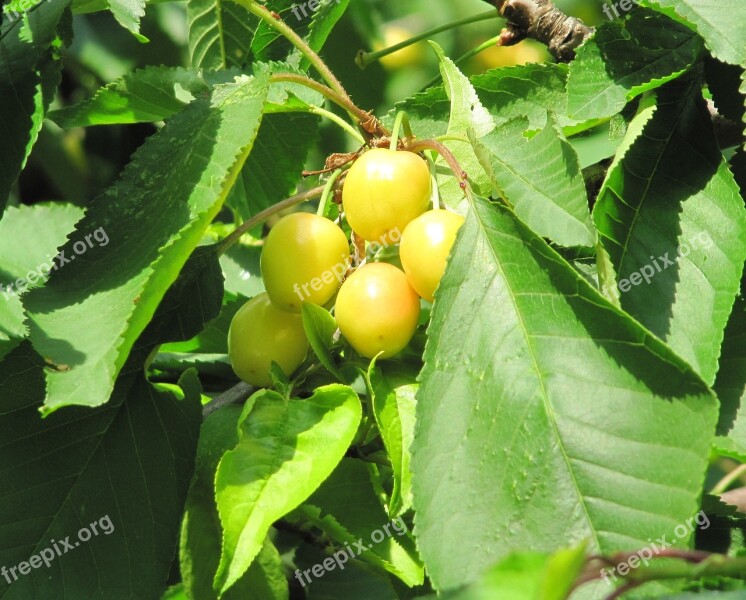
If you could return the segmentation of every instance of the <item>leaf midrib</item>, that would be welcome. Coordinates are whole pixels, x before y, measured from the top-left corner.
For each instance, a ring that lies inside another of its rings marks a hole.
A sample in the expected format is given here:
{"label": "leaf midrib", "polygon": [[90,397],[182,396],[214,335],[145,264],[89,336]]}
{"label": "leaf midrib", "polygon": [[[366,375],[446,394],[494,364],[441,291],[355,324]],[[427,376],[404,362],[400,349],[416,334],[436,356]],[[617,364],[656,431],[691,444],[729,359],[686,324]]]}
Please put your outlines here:
{"label": "leaf midrib", "polygon": [[533,368],[540,384],[542,400],[549,423],[554,433],[569,475],[576,492],[593,540],[597,549],[601,548],[600,542],[583,495],[573,470],[569,456],[566,451],[565,446],[552,411],[549,410],[551,406],[538,363],[537,357],[533,347],[529,333],[508,278],[493,246],[489,240],[488,231],[478,209],[473,203],[471,208],[479,225],[481,232],[494,259],[495,264],[499,273],[506,284],[506,288],[525,339],[528,352],[531,358]]}

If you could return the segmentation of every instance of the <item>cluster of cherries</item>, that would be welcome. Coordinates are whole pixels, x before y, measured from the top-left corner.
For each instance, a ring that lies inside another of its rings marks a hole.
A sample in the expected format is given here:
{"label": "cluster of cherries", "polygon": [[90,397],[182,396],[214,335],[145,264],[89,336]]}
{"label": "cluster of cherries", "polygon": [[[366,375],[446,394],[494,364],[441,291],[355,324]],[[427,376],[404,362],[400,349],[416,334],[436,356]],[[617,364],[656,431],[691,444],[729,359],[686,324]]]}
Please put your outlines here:
{"label": "cluster of cherries", "polygon": [[234,371],[245,383],[265,387],[271,385],[270,366],[274,360],[288,376],[305,360],[309,345],[300,314],[302,301],[324,306],[330,304],[335,296],[334,313],[340,332],[353,348],[364,357],[390,358],[407,347],[416,330],[420,315],[420,297],[431,302],[446,267],[446,261],[464,217],[446,210],[430,208],[431,178],[427,163],[416,153],[378,148],[369,150],[359,157],[348,171],[342,192],[343,211],[348,224],[358,237],[373,245],[388,246],[399,240],[399,257],[404,271],[387,262],[365,262],[348,275],[352,261],[349,242],[343,230],[328,218],[308,213],[294,213],[279,219],[266,238],[261,258],[261,269],[266,291],[247,302],[234,316],[229,333],[229,355]]}

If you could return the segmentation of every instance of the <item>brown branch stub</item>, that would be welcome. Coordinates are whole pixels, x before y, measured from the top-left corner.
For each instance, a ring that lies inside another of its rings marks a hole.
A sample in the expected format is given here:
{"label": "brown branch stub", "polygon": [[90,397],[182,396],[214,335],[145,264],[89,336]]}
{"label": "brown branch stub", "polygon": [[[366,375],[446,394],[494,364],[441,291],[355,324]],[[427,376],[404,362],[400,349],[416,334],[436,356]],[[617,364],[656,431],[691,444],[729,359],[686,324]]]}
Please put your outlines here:
{"label": "brown branch stub", "polygon": [[359,121],[359,125],[364,131],[373,136],[380,136],[387,135],[388,132],[373,114],[372,112],[367,112],[367,118],[361,118]]}
{"label": "brown branch stub", "polygon": [[509,23],[501,33],[501,45],[512,45],[528,37],[544,43],[559,62],[569,62],[575,57],[575,49],[594,31],[579,19],[567,15],[555,6],[551,0],[491,0],[501,14]]}
{"label": "brown branch stub", "polygon": [[365,145],[355,152],[345,153],[333,153],[326,158],[324,168],[319,170],[302,170],[302,177],[317,176],[332,172],[343,167],[356,159],[362,152],[365,147]]}

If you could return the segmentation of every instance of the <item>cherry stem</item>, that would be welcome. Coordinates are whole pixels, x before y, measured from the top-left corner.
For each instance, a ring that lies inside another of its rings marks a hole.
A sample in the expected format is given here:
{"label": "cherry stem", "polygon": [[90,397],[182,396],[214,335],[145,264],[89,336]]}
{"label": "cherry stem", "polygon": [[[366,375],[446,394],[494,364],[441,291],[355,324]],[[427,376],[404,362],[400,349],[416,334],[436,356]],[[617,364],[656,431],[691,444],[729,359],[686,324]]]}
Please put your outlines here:
{"label": "cherry stem", "polygon": [[405,111],[399,111],[396,116],[392,131],[389,149],[394,152],[398,148],[399,134],[403,123],[406,138],[412,139],[413,135],[407,114]]}
{"label": "cherry stem", "polygon": [[495,9],[491,10],[457,20],[428,30],[392,46],[377,51],[371,52],[359,51],[355,61],[359,68],[364,69],[371,64],[379,59],[436,34],[465,25],[495,18],[500,18],[500,13]]}
{"label": "cherry stem", "polygon": [[439,154],[445,160],[464,191],[466,196],[470,200],[474,199],[467,173],[462,168],[453,154],[447,147],[439,142],[431,140],[416,140],[412,141],[406,145],[406,149],[416,153],[425,150],[432,150]]}
{"label": "cherry stem", "polygon": [[254,0],[233,0],[245,8],[283,36],[301,52],[316,69],[327,84],[342,97],[351,103],[350,97],[340,82],[320,57],[295,31],[269,10],[266,6],[259,4]]}
{"label": "cherry stem", "polygon": [[237,241],[248,231],[260,224],[275,214],[305,201],[311,200],[320,197],[323,193],[325,186],[319,186],[294,195],[258,213],[247,220],[222,240],[217,250],[218,257],[222,255]]}
{"label": "cherry stem", "polygon": [[[329,87],[303,75],[288,73],[277,73],[270,76],[270,82],[286,82],[299,84],[314,90],[320,93],[325,97],[347,111],[357,122],[364,134],[368,134],[366,129],[361,125],[375,118],[371,114],[358,107],[352,102],[348,96],[344,96]],[[376,129],[382,135],[388,135],[388,131],[376,120]]]}
{"label": "cherry stem", "polygon": [[332,195],[335,184],[344,170],[340,168],[335,170],[325,185],[317,211],[317,215],[323,217],[326,211],[326,207],[329,199]]}
{"label": "cherry stem", "polygon": [[437,181],[437,174],[435,164],[435,162],[428,157],[428,167],[430,172],[431,184],[431,200],[434,210],[440,209],[440,202],[439,191]]}
{"label": "cherry stem", "polygon": [[334,123],[350,135],[361,144],[365,145],[366,141],[358,130],[357,130],[346,121],[338,115],[321,107],[311,105],[308,112],[325,118]]}
{"label": "cherry stem", "polygon": [[[589,556],[584,571],[574,584],[574,590],[590,582],[603,579],[608,576],[603,573],[610,570],[612,574],[617,570],[620,564],[627,563],[630,569],[624,576],[620,573],[614,576],[614,581],[621,577],[620,586],[605,599],[615,600],[633,588],[648,582],[679,579],[694,580],[706,577],[730,577],[744,579],[746,570],[746,557],[732,557],[701,551],[669,548],[657,551],[647,560],[633,568],[631,566],[632,557],[640,557],[641,552],[621,552],[611,556]],[[678,559],[674,562],[662,564],[650,559]],[[605,568],[600,568],[598,563],[602,564]]]}
{"label": "cherry stem", "polygon": [[719,495],[725,492],[730,486],[734,482],[746,472],[746,464],[742,464],[737,467],[725,475],[712,489],[710,493],[714,495]]}

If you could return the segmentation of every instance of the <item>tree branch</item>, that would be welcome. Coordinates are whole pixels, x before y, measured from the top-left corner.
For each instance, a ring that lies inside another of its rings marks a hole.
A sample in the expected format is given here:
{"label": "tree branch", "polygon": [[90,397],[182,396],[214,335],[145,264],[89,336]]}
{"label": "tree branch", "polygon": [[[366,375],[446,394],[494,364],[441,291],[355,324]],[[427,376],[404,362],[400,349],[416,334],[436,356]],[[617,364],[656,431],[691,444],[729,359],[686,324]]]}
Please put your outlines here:
{"label": "tree branch", "polygon": [[500,44],[506,46],[515,44],[526,38],[534,39],[545,44],[556,59],[561,62],[569,62],[575,57],[575,49],[594,31],[579,19],[567,15],[555,6],[551,0],[489,0],[508,21],[507,26],[501,31]]}
{"label": "tree branch", "polygon": [[218,410],[229,405],[242,403],[257,389],[245,383],[241,382],[230,388],[221,394],[212,399],[209,403],[203,406],[203,420]]}
{"label": "tree branch", "polygon": [[[551,54],[560,62],[570,62],[575,56],[575,49],[593,33],[594,29],[585,25],[582,20],[567,15],[555,6],[552,0],[485,0],[497,8],[501,16],[507,19],[508,23],[501,33],[499,45],[509,46],[528,38],[536,40],[546,45]],[[723,149],[742,144],[744,139],[744,124],[731,121],[720,115],[712,102],[708,100],[708,105],[719,146]]]}

